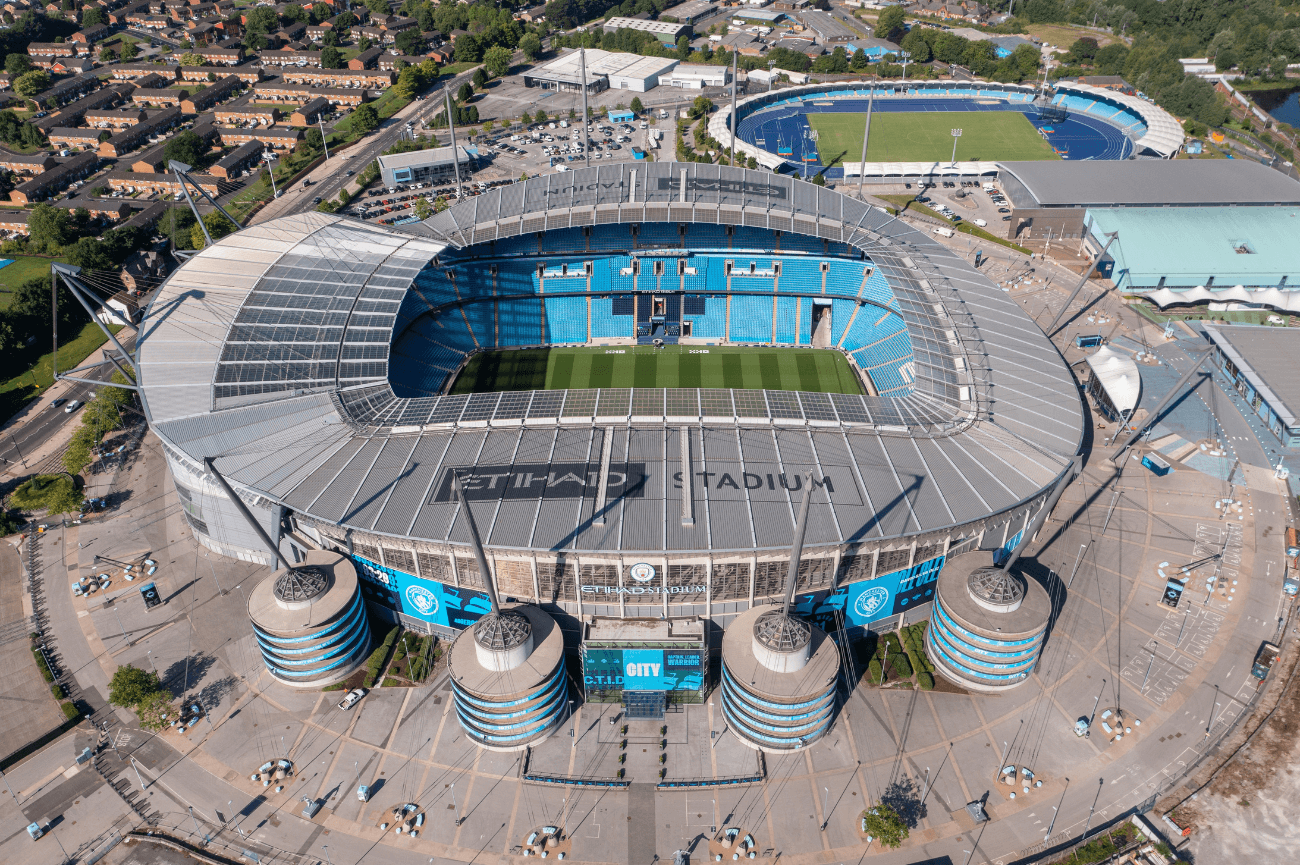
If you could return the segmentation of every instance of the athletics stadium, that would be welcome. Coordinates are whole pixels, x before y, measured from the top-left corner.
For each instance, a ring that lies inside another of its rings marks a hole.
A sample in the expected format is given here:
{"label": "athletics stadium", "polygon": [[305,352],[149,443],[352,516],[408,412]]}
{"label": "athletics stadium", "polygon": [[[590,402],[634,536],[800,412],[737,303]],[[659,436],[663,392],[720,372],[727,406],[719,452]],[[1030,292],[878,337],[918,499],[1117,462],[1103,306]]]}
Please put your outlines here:
{"label": "athletics stadium", "polygon": [[[464,201],[422,223],[395,229],[316,212],[280,217],[227,236],[193,256],[167,280],[142,324],[138,355],[143,399],[195,537],[216,553],[271,565],[272,555],[203,462],[218,468],[288,560],[329,553],[350,556],[371,612],[421,631],[455,636],[490,609],[464,508],[469,507],[502,600],[537,604],[557,619],[570,645],[591,621],[666,620],[685,650],[718,644],[716,628],[783,594],[798,510],[807,490],[813,494],[792,610],[830,633],[926,616],[943,561],[966,551],[1013,548],[1081,447],[1085,407],[1061,354],[1014,301],[956,254],[878,208],[795,178],[718,166],[660,163],[603,166],[528,179]],[[712,621],[704,633],[670,623]],[[463,500],[452,492],[453,471],[463,479]],[[701,675],[679,687],[704,689]]]}
{"label": "athletics stadium", "polygon": [[[1136,96],[1085,84],[1061,82],[1048,94],[1030,86],[981,82],[883,81],[872,88],[859,82],[801,86],[750,96],[736,103],[738,150],[766,167],[782,171],[821,172],[830,180],[860,175],[866,115],[870,103],[873,122],[867,152],[867,177],[909,177],[930,174],[995,175],[997,162],[1062,159],[1075,160],[1119,160],[1142,157],[1171,158],[1181,146],[1184,137],[1177,121],[1164,110]],[[730,106],[725,106],[710,119],[709,132],[726,148],[730,148]],[[952,165],[953,128],[963,129],[956,148],[956,166]]]}

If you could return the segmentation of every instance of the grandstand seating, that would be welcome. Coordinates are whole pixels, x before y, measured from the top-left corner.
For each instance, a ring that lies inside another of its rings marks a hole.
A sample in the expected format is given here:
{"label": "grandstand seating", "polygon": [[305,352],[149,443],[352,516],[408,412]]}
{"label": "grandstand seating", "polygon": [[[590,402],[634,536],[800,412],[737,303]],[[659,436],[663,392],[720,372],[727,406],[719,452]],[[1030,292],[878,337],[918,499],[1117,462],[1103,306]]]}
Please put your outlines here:
{"label": "grandstand seating", "polygon": [[[685,237],[684,270],[679,277],[677,258],[667,259],[662,277],[654,275],[652,259],[641,259],[639,276],[631,274],[633,239],[629,226],[617,225],[534,234],[444,253],[439,263],[418,275],[399,311],[391,353],[392,384],[404,396],[435,394],[468,354],[477,350],[661,335],[674,342],[684,321],[690,321],[692,338],[760,344],[811,345],[814,296],[831,297],[831,339],[871,375],[882,393],[906,393],[910,387],[911,339],[886,278],[853,248],[786,232],[779,237],[760,229],[737,226],[729,236],[724,226],[690,225]],[[635,245],[682,244],[682,237],[676,223],[641,225]],[[666,292],[663,316],[652,321],[648,288]],[[728,278],[725,262],[734,263]]]}
{"label": "grandstand seating", "polygon": [[587,298],[579,296],[545,298],[545,342],[554,344],[567,343],[584,343],[587,339]]}

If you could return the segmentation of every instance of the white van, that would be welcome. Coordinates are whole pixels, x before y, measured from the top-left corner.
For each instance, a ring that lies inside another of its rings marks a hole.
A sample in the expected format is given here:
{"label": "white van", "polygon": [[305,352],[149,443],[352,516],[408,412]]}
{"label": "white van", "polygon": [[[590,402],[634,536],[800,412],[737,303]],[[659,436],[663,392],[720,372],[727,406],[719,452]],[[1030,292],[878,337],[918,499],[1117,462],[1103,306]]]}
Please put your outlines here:
{"label": "white van", "polygon": [[940,227],[934,227],[933,233],[949,238],[954,237],[955,233],[952,228]]}
{"label": "white van", "polygon": [[994,183],[984,183],[982,186],[983,190],[987,192],[992,192],[995,188]]}
{"label": "white van", "polygon": [[972,220],[975,225],[982,228],[987,227],[987,220],[977,218]]}

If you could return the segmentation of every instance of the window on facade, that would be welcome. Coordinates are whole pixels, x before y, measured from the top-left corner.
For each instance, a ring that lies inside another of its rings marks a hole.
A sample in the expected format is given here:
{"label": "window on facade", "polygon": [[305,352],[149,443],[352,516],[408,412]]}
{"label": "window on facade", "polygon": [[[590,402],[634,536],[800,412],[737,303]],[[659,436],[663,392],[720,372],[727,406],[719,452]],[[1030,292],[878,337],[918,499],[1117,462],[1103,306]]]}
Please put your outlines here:
{"label": "window on facade", "polygon": [[796,582],[796,591],[806,591],[829,587],[834,569],[834,558],[828,557],[824,558],[801,558]]}
{"label": "window on facade", "polygon": [[909,567],[910,550],[906,549],[901,550],[881,551],[879,555],[879,559],[876,570],[877,575],[886,574]]}
{"label": "window on facade", "polygon": [[372,545],[360,543],[353,543],[353,551],[355,555],[375,563],[380,563],[380,556],[378,547]]}
{"label": "window on facade", "polygon": [[414,557],[410,551],[389,548],[383,548],[384,564],[388,567],[413,575],[415,574],[415,564]]}
{"label": "window on facade", "polygon": [[477,561],[472,558],[456,556],[456,568],[459,586],[463,588],[486,588],[479,571]]}
{"label": "window on facade", "polygon": [[497,559],[494,563],[494,573],[499,594],[506,596],[522,598],[532,598],[534,593],[534,586],[532,576],[532,566],[530,562],[526,561],[503,559]]}
{"label": "window on facade", "polygon": [[756,599],[762,597],[783,594],[786,575],[789,567],[789,561],[759,561],[756,566],[754,577],[754,595]]}
{"label": "window on facade", "polygon": [[743,563],[728,563],[714,564],[712,571],[712,596],[714,601],[749,599],[750,565],[747,561]]}
{"label": "window on facade", "polygon": [[421,578],[453,585],[454,581],[449,559],[446,555],[423,552],[417,552],[420,574]]}

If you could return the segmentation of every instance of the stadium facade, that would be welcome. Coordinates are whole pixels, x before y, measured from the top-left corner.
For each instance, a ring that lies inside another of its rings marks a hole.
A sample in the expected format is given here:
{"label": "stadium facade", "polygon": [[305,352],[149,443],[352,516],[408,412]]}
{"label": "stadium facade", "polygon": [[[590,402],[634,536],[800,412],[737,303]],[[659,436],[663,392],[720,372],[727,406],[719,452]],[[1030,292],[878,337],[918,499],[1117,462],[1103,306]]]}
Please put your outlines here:
{"label": "stadium facade", "polygon": [[[817,486],[792,609],[827,632],[923,612],[945,559],[965,551],[1011,548],[1081,446],[1084,417],[1078,387],[1060,354],[1013,300],[956,254],[878,208],[793,178],[723,167],[663,163],[605,166],[531,179],[472,198],[402,232],[316,212],[278,218],[228,236],[198,253],[171,276],[148,311],[137,349],[143,399],[195,537],[217,553],[270,564],[270,555],[202,466],[209,455],[292,561],[320,548],[350,555],[371,609],[422,630],[453,634],[490,610],[459,502],[450,494],[451,470],[460,472],[502,597],[585,618],[708,618],[720,625],[781,595],[805,475]],[[483,349],[556,343],[622,346],[661,334],[672,342],[693,314],[695,343],[805,345],[826,337],[862,371],[864,394],[685,388],[609,388],[449,395],[443,392],[459,364]]]}

